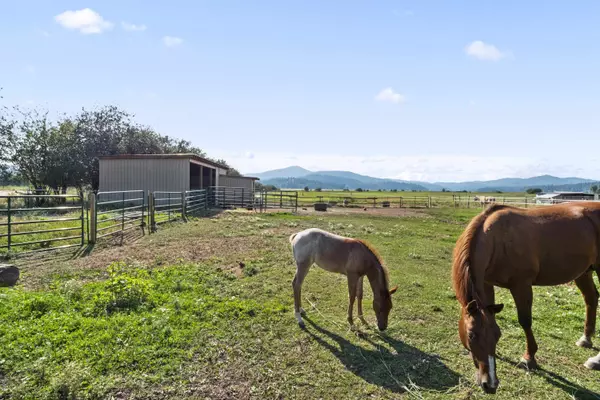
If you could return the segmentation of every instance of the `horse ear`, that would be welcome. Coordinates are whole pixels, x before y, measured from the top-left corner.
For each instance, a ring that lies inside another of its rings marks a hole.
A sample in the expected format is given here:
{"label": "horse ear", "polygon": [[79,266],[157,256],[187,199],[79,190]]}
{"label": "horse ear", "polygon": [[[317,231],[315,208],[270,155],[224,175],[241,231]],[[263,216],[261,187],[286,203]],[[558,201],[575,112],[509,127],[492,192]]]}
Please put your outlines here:
{"label": "horse ear", "polygon": [[466,307],[469,315],[473,315],[476,314],[479,308],[475,300],[469,302]]}
{"label": "horse ear", "polygon": [[504,307],[504,304],[496,304],[488,306],[488,310],[493,313],[496,314],[502,311]]}
{"label": "horse ear", "polygon": [[389,293],[391,295],[395,293],[397,291],[398,287],[398,285],[394,286],[391,290],[390,288]]}

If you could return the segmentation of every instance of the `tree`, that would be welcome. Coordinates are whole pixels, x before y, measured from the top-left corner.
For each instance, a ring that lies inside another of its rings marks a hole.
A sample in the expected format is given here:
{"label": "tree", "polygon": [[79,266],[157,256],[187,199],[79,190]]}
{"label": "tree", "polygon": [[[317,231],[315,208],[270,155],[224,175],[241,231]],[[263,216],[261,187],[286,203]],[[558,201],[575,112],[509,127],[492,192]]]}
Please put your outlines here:
{"label": "tree", "polygon": [[272,185],[264,185],[259,182],[256,182],[255,185],[255,190],[258,191],[277,191],[279,190],[276,186]]}
{"label": "tree", "polygon": [[[99,157],[122,154],[146,154],[191,153],[208,158],[204,152],[187,141],[173,138],[159,134],[150,127],[134,123],[132,115],[115,106],[105,106],[90,110],[83,109],[75,116],[62,116],[55,122],[48,117],[48,110],[25,110],[15,107],[11,110],[5,107],[0,107],[0,171],[5,178],[9,169],[19,174],[32,185],[37,188],[50,188],[56,193],[66,193],[67,187],[74,186],[81,192],[88,187],[97,192],[99,184]],[[241,176],[238,170],[228,165],[225,160],[212,160],[224,166],[229,176]]]}
{"label": "tree", "polygon": [[316,192],[321,192],[322,190],[322,188],[318,187],[314,189]]}
{"label": "tree", "polygon": [[595,194],[598,193],[600,193],[600,188],[599,186],[595,184],[590,187],[590,191]]}
{"label": "tree", "polygon": [[309,192],[310,190],[308,186],[305,186],[304,189],[305,192]]}
{"label": "tree", "polygon": [[361,188],[357,188],[356,191],[359,192],[363,192],[363,189]]}
{"label": "tree", "polygon": [[528,194],[539,194],[543,192],[541,188],[530,188],[526,190],[527,195]]}

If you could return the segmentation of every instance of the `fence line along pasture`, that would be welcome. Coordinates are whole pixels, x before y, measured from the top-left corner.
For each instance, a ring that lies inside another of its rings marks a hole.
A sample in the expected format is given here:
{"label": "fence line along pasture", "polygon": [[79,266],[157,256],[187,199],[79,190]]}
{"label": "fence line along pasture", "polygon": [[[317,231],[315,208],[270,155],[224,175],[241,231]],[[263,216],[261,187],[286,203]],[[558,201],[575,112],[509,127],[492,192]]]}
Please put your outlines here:
{"label": "fence line along pasture", "polygon": [[533,197],[503,196],[425,196],[421,195],[385,196],[348,196],[323,193],[311,198],[300,196],[297,190],[257,191],[240,188],[209,187],[205,189],[180,192],[157,191],[149,192],[138,190],[91,193],[86,199],[78,195],[53,195],[31,194],[8,196],[0,196],[0,257],[33,252],[53,250],[84,246],[86,242],[93,244],[104,238],[118,239],[121,244],[127,232],[139,229],[143,235],[149,226],[149,233],[154,232],[159,224],[201,216],[210,209],[244,208],[258,212],[273,210],[288,210],[295,212],[299,206],[312,206],[316,203],[326,203],[332,207],[391,208],[482,208],[491,204],[505,204],[528,208],[574,201],[570,200],[553,200],[546,203],[537,203]]}

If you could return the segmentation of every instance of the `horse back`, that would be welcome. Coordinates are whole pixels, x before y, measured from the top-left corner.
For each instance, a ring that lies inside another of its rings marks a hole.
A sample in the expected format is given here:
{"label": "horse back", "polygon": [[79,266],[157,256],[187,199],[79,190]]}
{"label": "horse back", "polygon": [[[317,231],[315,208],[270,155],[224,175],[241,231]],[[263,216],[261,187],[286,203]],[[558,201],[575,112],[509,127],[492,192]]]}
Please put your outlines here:
{"label": "horse back", "polygon": [[510,281],[517,279],[528,280],[537,285],[553,285],[567,282],[578,277],[590,266],[598,263],[600,244],[600,207],[589,207],[577,203],[526,210],[513,208],[496,211],[485,220],[480,241],[492,241],[494,254],[490,271],[498,284],[509,285]]}

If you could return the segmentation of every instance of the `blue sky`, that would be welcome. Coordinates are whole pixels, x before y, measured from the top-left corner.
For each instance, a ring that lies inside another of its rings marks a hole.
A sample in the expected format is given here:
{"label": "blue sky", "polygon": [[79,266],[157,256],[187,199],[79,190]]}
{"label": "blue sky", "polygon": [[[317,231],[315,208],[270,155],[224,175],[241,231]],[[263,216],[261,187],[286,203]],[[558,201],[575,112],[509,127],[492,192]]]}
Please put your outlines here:
{"label": "blue sky", "polygon": [[0,83],[5,103],[44,107],[56,114],[104,104],[117,104],[136,114],[137,120],[167,134],[188,139],[214,156],[225,158],[245,173],[294,165],[315,169],[343,169],[384,177],[431,180],[470,180],[549,173],[560,176],[600,177],[600,1],[526,1],[226,1],[34,1],[3,1],[0,14]]}

